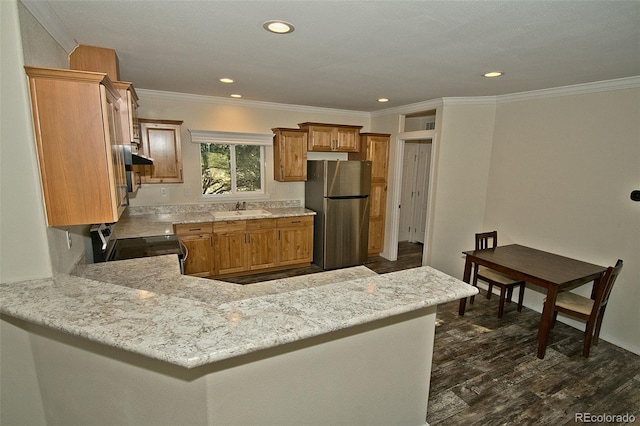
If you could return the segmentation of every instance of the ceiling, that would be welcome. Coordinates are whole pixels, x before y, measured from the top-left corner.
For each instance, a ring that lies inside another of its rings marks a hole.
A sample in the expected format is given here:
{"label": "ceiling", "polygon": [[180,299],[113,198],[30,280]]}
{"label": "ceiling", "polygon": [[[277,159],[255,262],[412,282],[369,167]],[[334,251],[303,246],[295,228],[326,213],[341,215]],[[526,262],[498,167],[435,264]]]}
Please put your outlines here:
{"label": "ceiling", "polygon": [[[373,111],[445,97],[500,95],[640,75],[640,1],[240,1],[102,1],[22,0],[48,31],[69,51],[77,44],[113,48],[118,54],[121,80],[133,82],[136,88],[225,97],[237,92],[248,100],[362,111]],[[287,35],[270,34],[263,29],[263,22],[279,18],[294,24],[296,31]],[[491,79],[482,77],[483,72],[501,70],[505,76]],[[234,78],[235,84],[225,84],[218,81],[222,77]],[[379,97],[390,98],[386,104],[376,102]]]}

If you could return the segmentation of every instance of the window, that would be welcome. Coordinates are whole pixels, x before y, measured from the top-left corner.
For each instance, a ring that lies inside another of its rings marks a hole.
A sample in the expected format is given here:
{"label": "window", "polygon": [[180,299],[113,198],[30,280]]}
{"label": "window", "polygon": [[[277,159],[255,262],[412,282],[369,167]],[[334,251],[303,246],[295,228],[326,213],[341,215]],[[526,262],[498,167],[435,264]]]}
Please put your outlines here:
{"label": "window", "polygon": [[257,145],[249,145],[214,143],[200,144],[202,187],[202,195],[232,195],[264,193],[264,147]]}
{"label": "window", "polygon": [[192,142],[200,144],[201,184],[201,192],[204,197],[239,197],[265,194],[265,147],[272,144],[272,135],[220,132],[190,130]]}

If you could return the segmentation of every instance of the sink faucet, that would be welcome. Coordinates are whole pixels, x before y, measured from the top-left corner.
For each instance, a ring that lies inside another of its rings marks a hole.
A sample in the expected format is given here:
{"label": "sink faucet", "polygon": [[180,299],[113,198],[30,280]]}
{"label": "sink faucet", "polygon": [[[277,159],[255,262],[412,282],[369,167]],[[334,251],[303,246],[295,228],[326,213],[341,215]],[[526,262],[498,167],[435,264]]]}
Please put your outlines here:
{"label": "sink faucet", "polygon": [[242,204],[238,201],[235,206],[235,210],[246,210],[246,202],[242,202]]}

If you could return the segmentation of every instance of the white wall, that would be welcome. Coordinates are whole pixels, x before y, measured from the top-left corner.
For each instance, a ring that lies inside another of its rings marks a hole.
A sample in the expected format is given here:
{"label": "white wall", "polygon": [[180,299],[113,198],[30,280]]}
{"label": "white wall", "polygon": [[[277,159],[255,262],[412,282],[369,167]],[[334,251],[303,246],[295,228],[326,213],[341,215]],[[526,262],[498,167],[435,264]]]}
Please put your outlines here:
{"label": "white wall", "polygon": [[[436,116],[437,144],[434,201],[435,214],[430,218],[432,233],[427,264],[461,279],[465,262],[461,252],[473,248],[473,235],[478,231],[498,229],[501,244],[519,243],[605,266],[613,265],[619,257],[625,261],[625,267],[616,284],[603,325],[603,339],[640,354],[640,259],[640,204],[629,200],[630,191],[640,188],[640,88],[594,89],[586,84],[584,92],[578,95],[580,88],[499,97],[495,103],[489,98],[445,99]],[[375,131],[394,133],[402,114],[374,115],[372,127]],[[544,294],[535,287],[527,287],[524,303],[529,307],[541,311]],[[390,191],[395,172],[397,133],[392,136],[390,178]],[[392,225],[387,221],[386,237],[388,243]],[[573,291],[589,294],[588,286]],[[582,324],[561,319],[581,329]],[[388,216],[396,205],[389,203]]]}
{"label": "white wall", "polygon": [[[619,257],[625,261],[625,266],[614,288],[603,324],[602,335],[604,339],[640,353],[640,219],[640,203],[630,201],[630,192],[640,186],[640,89],[626,89],[567,96],[559,96],[521,101],[498,103],[484,224],[484,230],[498,229],[501,244],[515,242],[605,266],[613,265]],[[541,311],[543,295],[533,286],[525,291],[525,305]],[[588,288],[581,288],[580,292],[588,296]]]}
{"label": "white wall", "polygon": [[52,270],[48,249],[42,197],[35,151],[35,145],[26,77],[23,67],[23,60],[18,13],[18,3],[14,1],[0,1],[1,34],[1,95],[0,166],[0,281],[7,282],[51,276]]}
{"label": "white wall", "polygon": [[433,175],[434,181],[432,200],[435,211],[431,218],[432,236],[429,264],[453,276],[461,278],[464,267],[463,251],[473,247],[475,233],[482,228],[487,190],[495,108],[493,104],[447,105],[446,98],[441,114],[441,121],[435,154],[437,165]]}
{"label": "white wall", "polygon": [[[189,204],[204,202],[201,198],[200,152],[198,144],[191,143],[188,129],[218,131],[272,134],[271,128],[286,127],[297,128],[300,122],[319,122],[339,124],[349,124],[363,126],[363,132],[368,130],[370,118],[368,113],[242,101],[237,101],[210,97],[137,90],[140,97],[139,116],[144,118],[184,120],[181,134],[184,184],[145,184],[130,201],[132,206],[154,205]],[[273,150],[270,146],[266,151],[266,195],[272,200],[299,200],[304,202],[304,182],[285,183],[273,181]],[[309,153],[309,159],[320,158],[334,158],[337,154],[316,153]],[[162,197],[160,193],[160,187],[167,188],[167,197]],[[345,159],[347,154],[338,154]]]}

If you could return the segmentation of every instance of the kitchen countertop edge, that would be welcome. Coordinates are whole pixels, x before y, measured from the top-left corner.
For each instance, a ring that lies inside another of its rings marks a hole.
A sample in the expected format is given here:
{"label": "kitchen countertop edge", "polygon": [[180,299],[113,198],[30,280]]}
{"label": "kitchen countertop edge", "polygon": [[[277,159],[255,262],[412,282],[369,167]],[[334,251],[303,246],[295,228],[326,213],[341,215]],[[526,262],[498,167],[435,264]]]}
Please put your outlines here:
{"label": "kitchen countertop edge", "polygon": [[224,301],[204,301],[155,292],[72,275],[60,274],[48,279],[0,284],[0,313],[62,332],[187,368],[193,368],[258,351],[403,314],[477,294],[476,288],[430,267],[412,269],[289,291],[284,291]]}

